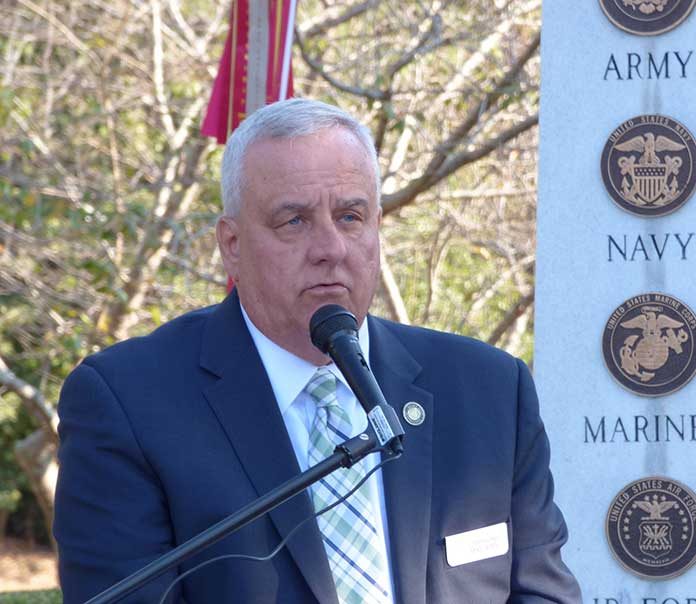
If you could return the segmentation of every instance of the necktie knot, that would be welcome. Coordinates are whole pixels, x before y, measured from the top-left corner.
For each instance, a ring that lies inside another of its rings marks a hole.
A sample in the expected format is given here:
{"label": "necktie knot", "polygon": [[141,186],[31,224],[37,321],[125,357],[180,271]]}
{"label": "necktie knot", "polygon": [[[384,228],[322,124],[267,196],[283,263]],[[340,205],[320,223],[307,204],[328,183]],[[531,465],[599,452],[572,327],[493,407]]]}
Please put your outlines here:
{"label": "necktie knot", "polygon": [[316,404],[316,412],[312,432],[316,439],[321,432],[326,436],[326,444],[331,444],[330,450],[326,450],[327,456],[332,452],[335,446],[350,438],[351,432],[351,422],[345,410],[341,408],[337,396],[337,380],[334,374],[324,366],[317,370],[308,383],[305,389]]}
{"label": "necktie knot", "polygon": [[306,391],[316,403],[318,408],[324,408],[337,403],[336,391],[337,387],[337,381],[335,376],[331,371],[324,367],[320,367],[315,373],[309,381],[306,387]]}

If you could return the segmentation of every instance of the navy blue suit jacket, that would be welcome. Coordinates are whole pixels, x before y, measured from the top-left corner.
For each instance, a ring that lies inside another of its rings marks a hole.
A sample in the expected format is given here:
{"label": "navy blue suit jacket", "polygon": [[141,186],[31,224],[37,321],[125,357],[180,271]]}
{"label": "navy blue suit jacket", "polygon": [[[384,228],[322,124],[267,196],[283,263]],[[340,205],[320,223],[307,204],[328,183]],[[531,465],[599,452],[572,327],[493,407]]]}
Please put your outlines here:
{"label": "navy blue suit jacket", "polygon": [[[242,317],[235,292],[220,305],[184,315],[145,337],[123,342],[86,359],[66,380],[59,405],[61,447],[54,530],[59,545],[61,581],[66,604],[85,600],[300,472],[268,379]],[[404,455],[383,470],[395,595],[398,604],[580,603],[579,589],[559,556],[567,526],[554,503],[547,442],[532,381],[524,363],[475,340],[396,324],[369,316],[371,366],[388,400],[399,412],[407,401],[417,401],[425,408],[426,420],[420,427],[405,424]],[[273,560],[264,563],[231,560],[214,563],[186,578],[172,601],[200,604],[240,603],[337,604],[333,580],[315,521],[308,523]],[[304,492],[266,516],[183,563],[179,573],[206,559],[226,553],[267,554],[299,523],[314,512],[308,495]],[[446,561],[443,537],[507,521],[511,547],[507,554],[451,568]],[[156,602],[174,574],[158,579],[123,601]]]}

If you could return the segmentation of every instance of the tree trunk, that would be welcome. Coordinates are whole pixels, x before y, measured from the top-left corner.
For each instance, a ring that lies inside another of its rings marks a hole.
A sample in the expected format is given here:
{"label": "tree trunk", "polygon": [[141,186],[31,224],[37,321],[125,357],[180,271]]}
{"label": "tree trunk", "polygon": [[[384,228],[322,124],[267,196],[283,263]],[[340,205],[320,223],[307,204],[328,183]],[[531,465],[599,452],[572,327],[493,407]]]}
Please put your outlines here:
{"label": "tree trunk", "polygon": [[31,488],[38,502],[44,518],[45,524],[48,529],[51,545],[56,552],[56,545],[52,534],[53,504],[57,477],[58,465],[56,459],[57,448],[50,435],[44,430],[39,429],[22,440],[17,442],[15,446],[15,455],[20,466],[27,476]]}
{"label": "tree trunk", "polygon": [[9,511],[4,509],[0,509],[0,546],[2,545],[5,539],[6,535],[6,531],[7,523],[9,516]]}

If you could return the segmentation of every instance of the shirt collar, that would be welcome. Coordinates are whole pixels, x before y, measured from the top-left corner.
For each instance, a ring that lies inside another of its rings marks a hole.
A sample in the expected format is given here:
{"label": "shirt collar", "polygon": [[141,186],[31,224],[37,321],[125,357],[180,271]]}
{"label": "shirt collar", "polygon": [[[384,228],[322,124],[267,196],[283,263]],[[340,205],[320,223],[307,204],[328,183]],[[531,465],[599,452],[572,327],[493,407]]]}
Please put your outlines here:
{"label": "shirt collar", "polygon": [[[261,332],[253,323],[240,302],[241,309],[244,320],[264,366],[280,409],[281,415],[285,413],[305,387],[318,368],[317,366],[301,358],[281,347]],[[359,342],[365,359],[369,362],[369,331],[366,318],[358,330]],[[326,366],[348,389],[349,387],[345,379],[333,362]]]}

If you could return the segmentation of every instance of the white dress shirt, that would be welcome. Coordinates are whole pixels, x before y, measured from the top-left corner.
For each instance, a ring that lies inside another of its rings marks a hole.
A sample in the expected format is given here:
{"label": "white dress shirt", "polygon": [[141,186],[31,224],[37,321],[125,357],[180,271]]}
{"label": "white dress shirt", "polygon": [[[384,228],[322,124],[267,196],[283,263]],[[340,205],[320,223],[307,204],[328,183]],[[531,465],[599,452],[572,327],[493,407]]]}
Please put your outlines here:
{"label": "white dress shirt", "polygon": [[[242,306],[243,317],[263,363],[293,447],[299,466],[304,472],[308,467],[309,435],[316,411],[316,405],[310,396],[304,389],[318,367],[284,349],[265,336],[253,323]],[[337,377],[337,401],[349,416],[353,431],[351,437],[361,433],[367,428],[368,422],[366,414],[350,389],[345,379],[333,362],[326,367]],[[377,470],[368,480],[366,484],[375,515],[377,533],[380,537],[377,546],[383,548],[386,560],[390,561],[388,530],[381,470]],[[358,331],[360,345],[365,359],[369,362],[369,333],[366,319]],[[379,453],[373,453],[366,457],[364,463],[368,471],[380,462]],[[393,603],[393,582],[390,564],[388,566],[388,594],[387,602]]]}

